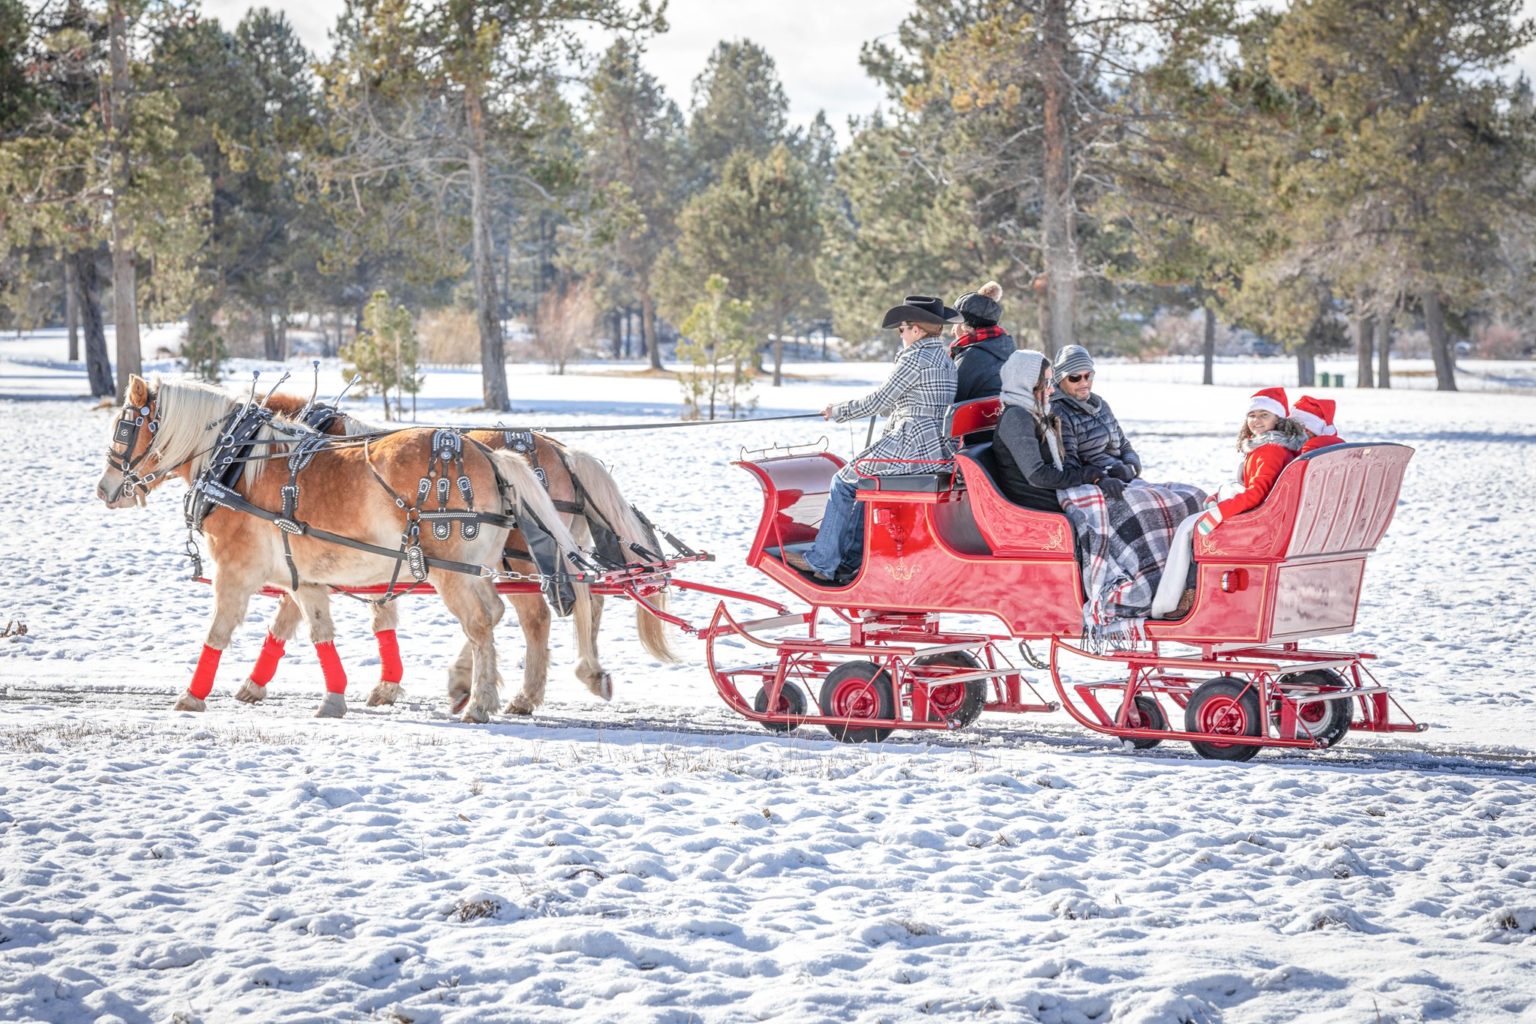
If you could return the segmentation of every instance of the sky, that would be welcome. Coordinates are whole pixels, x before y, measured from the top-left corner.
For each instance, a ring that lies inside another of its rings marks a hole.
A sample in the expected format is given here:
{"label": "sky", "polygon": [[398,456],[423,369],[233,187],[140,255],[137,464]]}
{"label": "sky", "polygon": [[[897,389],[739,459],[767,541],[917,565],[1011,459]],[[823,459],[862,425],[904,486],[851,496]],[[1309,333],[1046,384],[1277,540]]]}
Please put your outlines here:
{"label": "sky", "polygon": [[[894,32],[912,4],[906,0],[790,0],[668,0],[669,32],[649,43],[646,65],[685,112],[689,106],[692,82],[703,69],[710,52],[721,39],[747,38],[764,47],[773,56],[790,103],[790,122],[804,126],[822,109],[842,139],[847,140],[846,118],[870,114],[884,99],[881,90],[866,76],[857,59],[863,43]],[[283,10],[311,52],[322,54],[329,52],[328,33],[343,6],[341,0],[269,0],[262,5]],[[253,5],[245,0],[204,0],[204,9],[230,28]],[[1516,65],[1536,81],[1536,48],[1535,44],[1520,52]],[[1524,14],[1536,18],[1536,0],[1525,0]]]}
{"label": "sky", "polygon": [[[802,126],[824,109],[830,122],[846,140],[845,119],[870,114],[882,100],[881,90],[865,75],[857,60],[862,43],[894,32],[910,7],[909,0],[772,0],[731,0],[668,0],[669,32],[649,42],[646,65],[685,113],[690,103],[692,81],[701,73],[711,51],[721,39],[750,38],[773,56],[790,102],[790,122]],[[320,55],[329,52],[328,34],[343,6],[341,0],[268,0],[264,6],[283,10],[310,51]],[[204,0],[204,10],[231,28],[253,4],[240,0]]]}

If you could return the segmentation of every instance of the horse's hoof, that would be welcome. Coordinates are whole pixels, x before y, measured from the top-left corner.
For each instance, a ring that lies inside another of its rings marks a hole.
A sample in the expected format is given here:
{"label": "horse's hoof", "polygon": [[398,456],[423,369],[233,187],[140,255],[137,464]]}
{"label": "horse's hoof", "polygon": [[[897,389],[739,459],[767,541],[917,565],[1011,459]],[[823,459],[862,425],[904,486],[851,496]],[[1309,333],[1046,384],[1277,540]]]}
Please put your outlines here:
{"label": "horse's hoof", "polygon": [[485,710],[478,707],[467,707],[464,711],[461,720],[466,723],[477,724],[487,724],[490,720],[490,716]]}
{"label": "horse's hoof", "polygon": [[328,693],[313,717],[320,718],[343,718],[347,710],[344,694]]}
{"label": "horse's hoof", "polygon": [[374,707],[385,705],[394,705],[401,691],[401,685],[396,682],[384,682],[380,681],[370,693],[366,702],[367,706]]}
{"label": "horse's hoof", "polygon": [[469,702],[470,696],[467,692],[456,695],[450,693],[450,714],[457,715],[464,711]]}
{"label": "horse's hoof", "polygon": [[589,681],[587,685],[590,692],[604,701],[611,701],[613,694],[613,683],[611,675],[603,671],[596,679]]}
{"label": "horse's hoof", "polygon": [[246,703],[251,704],[262,702],[267,694],[267,687],[262,684],[258,684],[248,679],[242,685],[235,695],[236,700]]}
{"label": "horse's hoof", "polygon": [[179,711],[196,712],[202,712],[206,710],[206,703],[203,699],[197,698],[189,693],[184,693],[174,706],[173,710]]}
{"label": "horse's hoof", "polygon": [[519,698],[514,698],[509,702],[504,710],[504,714],[522,716],[530,716],[534,713],[535,707],[531,704]]}

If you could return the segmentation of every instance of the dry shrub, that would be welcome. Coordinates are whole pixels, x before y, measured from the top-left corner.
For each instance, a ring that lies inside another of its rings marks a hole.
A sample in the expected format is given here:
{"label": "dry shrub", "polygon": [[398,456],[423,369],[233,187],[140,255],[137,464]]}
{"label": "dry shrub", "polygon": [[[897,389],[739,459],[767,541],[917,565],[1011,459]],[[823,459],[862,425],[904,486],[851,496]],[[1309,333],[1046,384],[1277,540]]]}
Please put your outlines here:
{"label": "dry shrub", "polygon": [[481,354],[478,324],[474,312],[456,307],[448,307],[425,312],[418,320],[417,332],[420,343],[421,362],[428,363],[464,365],[479,363]]}
{"label": "dry shrub", "polygon": [[550,361],[558,374],[563,374],[568,361],[582,354],[584,347],[592,341],[596,329],[598,313],[591,286],[584,281],[578,281],[560,289],[551,289],[542,296],[535,326],[534,350],[541,357]]}
{"label": "dry shrub", "polygon": [[1473,332],[1475,347],[1473,353],[1477,358],[1497,360],[1520,359],[1526,356],[1532,343],[1516,328],[1505,323],[1495,322],[1479,325]]}

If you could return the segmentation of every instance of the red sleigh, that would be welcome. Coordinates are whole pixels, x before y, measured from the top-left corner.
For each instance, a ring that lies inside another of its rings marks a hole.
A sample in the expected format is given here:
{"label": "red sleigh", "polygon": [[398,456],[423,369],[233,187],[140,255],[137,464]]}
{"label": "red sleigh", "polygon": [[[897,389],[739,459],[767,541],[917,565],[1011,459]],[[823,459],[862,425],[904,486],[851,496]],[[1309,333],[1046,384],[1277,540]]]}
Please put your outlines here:
{"label": "red sleigh", "polygon": [[[895,730],[959,729],[986,712],[1031,713],[1064,709],[1080,724],[1148,748],[1166,739],[1186,740],[1204,757],[1244,761],[1263,747],[1325,748],[1350,731],[1419,731],[1422,726],[1391,717],[1397,703],[1366,667],[1374,655],[1352,650],[1315,649],[1310,642],[1351,632],[1356,619],[1366,560],[1389,526],[1412,449],[1398,444],[1344,444],[1309,453],[1290,463],[1261,508],[1224,522],[1196,543],[1197,595],[1192,610],[1177,620],[1146,622],[1145,641],[1126,649],[1092,651],[1081,641],[1083,596],[1071,527],[1065,515],[1021,508],[1002,495],[992,475],[989,443],[962,448],[951,467],[923,466],[910,475],[870,477],[859,485],[866,527],[863,565],[850,581],[821,585],[782,562],[784,549],[809,546],[840,458],[823,451],[738,462],[762,485],[764,509],[746,561],[807,604],[802,612],[773,605],[781,614],[743,622],[720,603],[703,635],[714,683],[731,708],[773,730],[817,723],[846,740],[881,740]],[[995,399],[957,407],[950,433],[961,438],[995,422]],[[1069,683],[1061,671],[1064,655],[1113,676],[1100,680]],[[1059,704],[1043,698],[1017,661],[1048,673]],[[759,649],[761,661],[726,665],[730,647]],[[961,615],[989,624],[989,630],[958,630],[951,622]],[[1045,643],[1049,657],[1034,660],[1028,641]]]}

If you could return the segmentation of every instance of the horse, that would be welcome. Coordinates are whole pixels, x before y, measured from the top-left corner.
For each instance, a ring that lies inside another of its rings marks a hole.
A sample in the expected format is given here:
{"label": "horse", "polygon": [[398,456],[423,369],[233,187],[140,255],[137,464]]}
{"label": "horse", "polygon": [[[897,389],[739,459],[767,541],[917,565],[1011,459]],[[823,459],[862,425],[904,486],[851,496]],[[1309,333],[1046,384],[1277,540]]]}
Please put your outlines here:
{"label": "horse", "polygon": [[[538,432],[470,428],[464,435],[488,448],[520,450],[532,464],[567,528],[582,547],[591,547],[594,529],[616,532],[626,552],[654,543],[606,468],[594,457]],[[526,641],[522,690],[510,699],[503,713],[529,715],[543,703],[548,679],[550,614],[548,603],[537,593],[507,593]],[[381,678],[367,698],[368,706],[393,704],[400,694],[403,671],[397,640],[398,611],[393,600],[372,601],[372,627],[379,653]],[[271,622],[261,654],[235,698],[248,703],[260,702],[303,612],[286,594]],[[390,430],[323,406],[318,417],[311,402],[295,394],[273,393],[263,404],[287,420],[304,416],[318,431],[337,436],[379,435]],[[596,645],[604,598],[591,594],[589,615],[574,615],[579,658],[575,673],[588,691],[607,701],[613,697],[612,675],[601,665]],[[667,639],[664,622],[636,603],[636,631],[644,649],[659,661],[677,661]],[[450,669],[448,687],[450,707],[457,711],[468,697],[471,649],[466,645]],[[514,529],[508,536],[501,565],[510,572],[537,573],[521,530]],[[668,606],[664,589],[650,599],[662,611]]]}
{"label": "horse", "polygon": [[[412,579],[428,579],[464,632],[469,653],[468,697],[461,716],[467,722],[487,722],[499,702],[493,628],[503,611],[491,579],[517,512],[544,523],[562,565],[578,565],[579,551],[527,461],[512,453],[459,442],[445,430],[410,429],[359,439],[331,438],[268,414],[212,385],[186,381],[146,380],[134,375],[109,437],[106,466],[96,492],[109,509],[143,506],[149,495],[174,476],[189,484],[188,522],[201,528],[214,564],[215,608],[194,676],[174,709],[203,712],[223,653],[253,594],[269,584],[289,592],[308,623],[326,680],[327,696],[317,715],[333,716],[344,703],[345,673],[334,648],[334,626],[329,613],[329,586],[365,586],[409,571]],[[587,587],[576,586],[571,597],[578,614],[590,614]],[[438,508],[429,506],[427,481],[438,480]],[[268,471],[278,458],[286,461],[287,474]]]}

